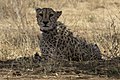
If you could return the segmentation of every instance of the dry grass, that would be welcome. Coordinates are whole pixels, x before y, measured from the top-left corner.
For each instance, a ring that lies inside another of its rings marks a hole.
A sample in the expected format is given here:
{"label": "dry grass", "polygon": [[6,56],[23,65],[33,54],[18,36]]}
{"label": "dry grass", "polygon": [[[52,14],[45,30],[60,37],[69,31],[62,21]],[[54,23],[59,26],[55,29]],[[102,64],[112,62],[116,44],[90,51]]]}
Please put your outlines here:
{"label": "dry grass", "polygon": [[[120,16],[120,10],[119,12],[120,5],[120,1],[118,0],[92,0],[58,0],[60,1],[52,0],[26,0],[28,1],[22,0],[0,0],[0,33],[1,31],[0,38],[0,57],[2,60],[6,59],[15,58],[19,56],[31,55],[32,54],[36,52],[40,52],[38,43],[39,43],[37,36],[39,35],[39,28],[36,22],[35,13],[35,7],[51,7],[54,9],[63,11],[63,14],[59,20],[65,24],[73,31],[75,35],[78,35],[84,37],[89,41],[90,41],[94,42],[98,44],[100,48],[102,53],[105,53],[105,55],[110,55],[114,56],[119,55],[120,51],[120,31],[119,33],[120,27]],[[118,49],[114,50],[113,49],[117,47],[117,48]]]}

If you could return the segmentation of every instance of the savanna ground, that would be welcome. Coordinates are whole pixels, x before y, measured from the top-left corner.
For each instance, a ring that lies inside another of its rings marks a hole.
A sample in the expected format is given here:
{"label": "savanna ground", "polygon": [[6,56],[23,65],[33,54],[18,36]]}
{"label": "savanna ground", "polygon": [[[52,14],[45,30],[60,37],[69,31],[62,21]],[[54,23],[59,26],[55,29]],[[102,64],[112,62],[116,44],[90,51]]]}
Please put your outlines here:
{"label": "savanna ground", "polygon": [[[61,80],[63,79],[67,80],[74,79],[103,80],[112,79],[110,80],[117,79],[120,75],[120,22],[120,0],[0,0],[0,61],[0,74],[1,78],[0,80],[4,79],[11,80],[20,80],[18,79],[24,80],[28,80],[49,79],[53,80],[53,79],[57,80],[57,79]],[[79,65],[79,69],[76,68],[71,64],[66,64],[70,67],[68,67],[62,72],[58,71],[58,73],[54,72],[53,73],[53,74],[46,73],[45,69],[43,72],[45,74],[41,74],[39,68],[35,68],[33,67],[39,64],[35,63],[37,64],[32,64],[33,61],[29,58],[27,57],[30,57],[36,53],[36,52],[40,54],[39,43],[38,35],[40,34],[39,27],[36,22],[35,9],[37,7],[50,7],[56,10],[61,10],[63,13],[59,20],[60,21],[66,25],[73,32],[75,36],[79,36],[84,37],[87,41],[92,42],[98,44],[99,47],[102,53],[103,59],[107,60],[106,62],[102,61],[99,63],[94,61],[92,62],[78,62],[80,63],[71,62],[75,65]],[[20,63],[21,62],[20,66],[25,66],[24,70],[23,68],[18,70],[19,66],[16,67],[12,61],[16,61],[17,57]],[[27,58],[28,62],[25,61],[27,60],[19,60],[22,57]],[[86,73],[89,72],[84,70],[88,69],[88,68],[92,70],[91,73]],[[74,68],[77,69],[76,71],[73,71],[73,67]],[[114,59],[110,60],[110,58],[114,58]],[[118,57],[116,59],[113,57]],[[88,67],[83,67],[86,66]],[[91,69],[94,68],[96,69]],[[111,76],[114,75],[116,76]]]}

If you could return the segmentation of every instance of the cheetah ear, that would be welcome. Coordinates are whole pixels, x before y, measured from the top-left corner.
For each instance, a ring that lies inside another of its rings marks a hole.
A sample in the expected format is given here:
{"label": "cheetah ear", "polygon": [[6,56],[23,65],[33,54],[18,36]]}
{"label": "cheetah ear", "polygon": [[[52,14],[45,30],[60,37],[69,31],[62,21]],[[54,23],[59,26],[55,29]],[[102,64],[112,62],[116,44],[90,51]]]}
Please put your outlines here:
{"label": "cheetah ear", "polygon": [[36,12],[42,11],[41,10],[41,8],[35,8]]}
{"label": "cheetah ear", "polygon": [[56,11],[57,15],[56,13],[57,17],[58,19],[62,13],[62,11]]}

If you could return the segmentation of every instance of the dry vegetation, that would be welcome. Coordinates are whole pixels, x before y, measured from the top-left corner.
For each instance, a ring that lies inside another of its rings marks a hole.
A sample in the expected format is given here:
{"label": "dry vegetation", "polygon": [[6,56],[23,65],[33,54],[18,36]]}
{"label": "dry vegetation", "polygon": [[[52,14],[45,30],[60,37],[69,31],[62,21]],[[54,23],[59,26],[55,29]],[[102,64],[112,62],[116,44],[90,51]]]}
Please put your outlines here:
{"label": "dry vegetation", "polygon": [[85,37],[88,41],[96,43],[99,45],[100,49],[104,56],[102,57],[107,58],[119,56],[120,56],[120,0],[0,0],[0,60],[13,59],[23,56],[28,56],[33,55],[37,51],[40,55],[39,44],[38,36],[40,33],[39,28],[36,21],[35,12],[35,7],[50,7],[56,10],[62,10],[63,13],[59,20],[60,21],[67,25],[70,30],[73,31],[75,36],[80,36]]}

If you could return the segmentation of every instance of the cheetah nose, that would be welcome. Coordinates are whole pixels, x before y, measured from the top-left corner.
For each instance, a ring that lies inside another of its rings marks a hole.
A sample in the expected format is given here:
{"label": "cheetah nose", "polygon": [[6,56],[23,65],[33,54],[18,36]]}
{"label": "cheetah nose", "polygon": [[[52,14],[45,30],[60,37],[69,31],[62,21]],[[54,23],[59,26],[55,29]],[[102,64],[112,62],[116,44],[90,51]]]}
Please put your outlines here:
{"label": "cheetah nose", "polygon": [[43,21],[44,24],[47,24],[49,22],[47,21]]}

